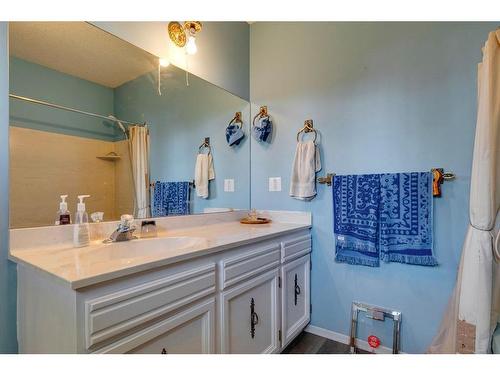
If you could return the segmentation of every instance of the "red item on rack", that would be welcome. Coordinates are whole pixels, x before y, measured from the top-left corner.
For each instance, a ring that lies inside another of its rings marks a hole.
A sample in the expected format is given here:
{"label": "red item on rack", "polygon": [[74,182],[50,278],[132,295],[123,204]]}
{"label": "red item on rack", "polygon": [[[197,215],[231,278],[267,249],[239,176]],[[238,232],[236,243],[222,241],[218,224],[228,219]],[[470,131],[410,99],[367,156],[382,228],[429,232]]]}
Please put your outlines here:
{"label": "red item on rack", "polygon": [[370,347],[374,348],[378,348],[380,345],[380,340],[377,336],[373,335],[369,335],[367,340]]}

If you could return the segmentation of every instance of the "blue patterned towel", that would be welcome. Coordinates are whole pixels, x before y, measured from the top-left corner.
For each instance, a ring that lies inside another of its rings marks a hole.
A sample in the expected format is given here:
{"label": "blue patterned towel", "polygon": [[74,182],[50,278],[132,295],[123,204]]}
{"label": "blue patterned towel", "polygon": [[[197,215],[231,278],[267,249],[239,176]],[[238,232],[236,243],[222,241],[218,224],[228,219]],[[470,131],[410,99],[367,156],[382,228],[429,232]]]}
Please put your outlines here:
{"label": "blue patterned towel", "polygon": [[431,172],[416,172],[408,173],[380,174],[381,207],[380,218],[380,251],[382,260],[386,262],[397,262],[429,266],[436,266],[437,262],[432,253],[433,240],[432,236],[433,230],[433,203],[432,187],[433,177]]}
{"label": "blue patterned towel", "polygon": [[378,244],[379,240],[380,192],[380,176],[375,174],[355,175],[335,176],[333,187],[334,229],[336,248],[336,261],[348,263],[375,267],[379,266],[379,259]]}
{"label": "blue patterned towel", "polygon": [[189,214],[189,182],[162,182],[156,181],[154,190],[152,216],[156,217],[178,215],[185,215]]}

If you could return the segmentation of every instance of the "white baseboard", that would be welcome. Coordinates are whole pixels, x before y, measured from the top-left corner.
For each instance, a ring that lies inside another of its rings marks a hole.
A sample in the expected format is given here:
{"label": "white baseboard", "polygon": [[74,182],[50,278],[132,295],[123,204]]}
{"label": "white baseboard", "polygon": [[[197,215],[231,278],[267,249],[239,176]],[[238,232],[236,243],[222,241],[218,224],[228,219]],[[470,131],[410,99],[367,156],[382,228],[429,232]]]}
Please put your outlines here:
{"label": "white baseboard", "polygon": [[[348,345],[350,340],[349,336],[336,332],[319,327],[312,325],[308,325],[304,330],[304,331],[335,341],[343,343]],[[371,348],[367,342],[363,340],[356,339],[356,346],[360,349],[370,352],[378,354],[392,354],[392,348],[381,346],[376,349]],[[402,352],[399,353],[403,354]]]}

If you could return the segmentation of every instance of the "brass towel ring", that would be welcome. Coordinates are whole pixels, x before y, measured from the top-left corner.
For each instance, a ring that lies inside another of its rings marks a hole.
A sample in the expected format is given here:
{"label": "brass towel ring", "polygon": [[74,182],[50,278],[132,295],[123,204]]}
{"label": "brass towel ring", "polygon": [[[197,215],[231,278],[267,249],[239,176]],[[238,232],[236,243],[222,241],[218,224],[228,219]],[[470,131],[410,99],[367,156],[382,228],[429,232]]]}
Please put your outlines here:
{"label": "brass towel ring", "polygon": [[304,127],[300,129],[297,133],[296,140],[297,138],[297,142],[299,142],[299,137],[302,132],[306,133],[313,132],[314,132],[314,138],[313,142],[316,143],[317,137],[317,131],[314,129],[313,124],[313,120],[306,120],[304,123]]}
{"label": "brass towel ring", "polygon": [[255,122],[258,117],[259,119],[264,117],[268,117],[269,115],[268,116],[267,106],[261,106],[259,111],[254,117],[252,122],[253,126],[255,126]]}
{"label": "brass towel ring", "polygon": [[199,153],[201,152],[203,148],[208,148],[208,154],[212,153],[211,152],[210,139],[211,138],[207,137],[203,140],[205,141],[199,146],[198,154]]}
{"label": "brass towel ring", "polygon": [[241,118],[242,115],[241,112],[236,112],[235,116],[233,118],[229,123],[228,126],[232,125],[233,124],[239,124],[240,129],[242,128],[243,124],[243,122]]}

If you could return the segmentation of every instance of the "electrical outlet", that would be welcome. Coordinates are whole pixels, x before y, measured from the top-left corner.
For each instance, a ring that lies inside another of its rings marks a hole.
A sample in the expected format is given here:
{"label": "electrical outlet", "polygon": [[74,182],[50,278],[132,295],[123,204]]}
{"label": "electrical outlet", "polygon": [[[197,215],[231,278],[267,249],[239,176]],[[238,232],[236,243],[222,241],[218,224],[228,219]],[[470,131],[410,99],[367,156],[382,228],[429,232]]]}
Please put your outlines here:
{"label": "electrical outlet", "polygon": [[234,192],[234,179],[224,179],[224,192]]}
{"label": "electrical outlet", "polygon": [[278,192],[282,190],[281,187],[281,177],[269,177],[269,191],[272,192]]}

